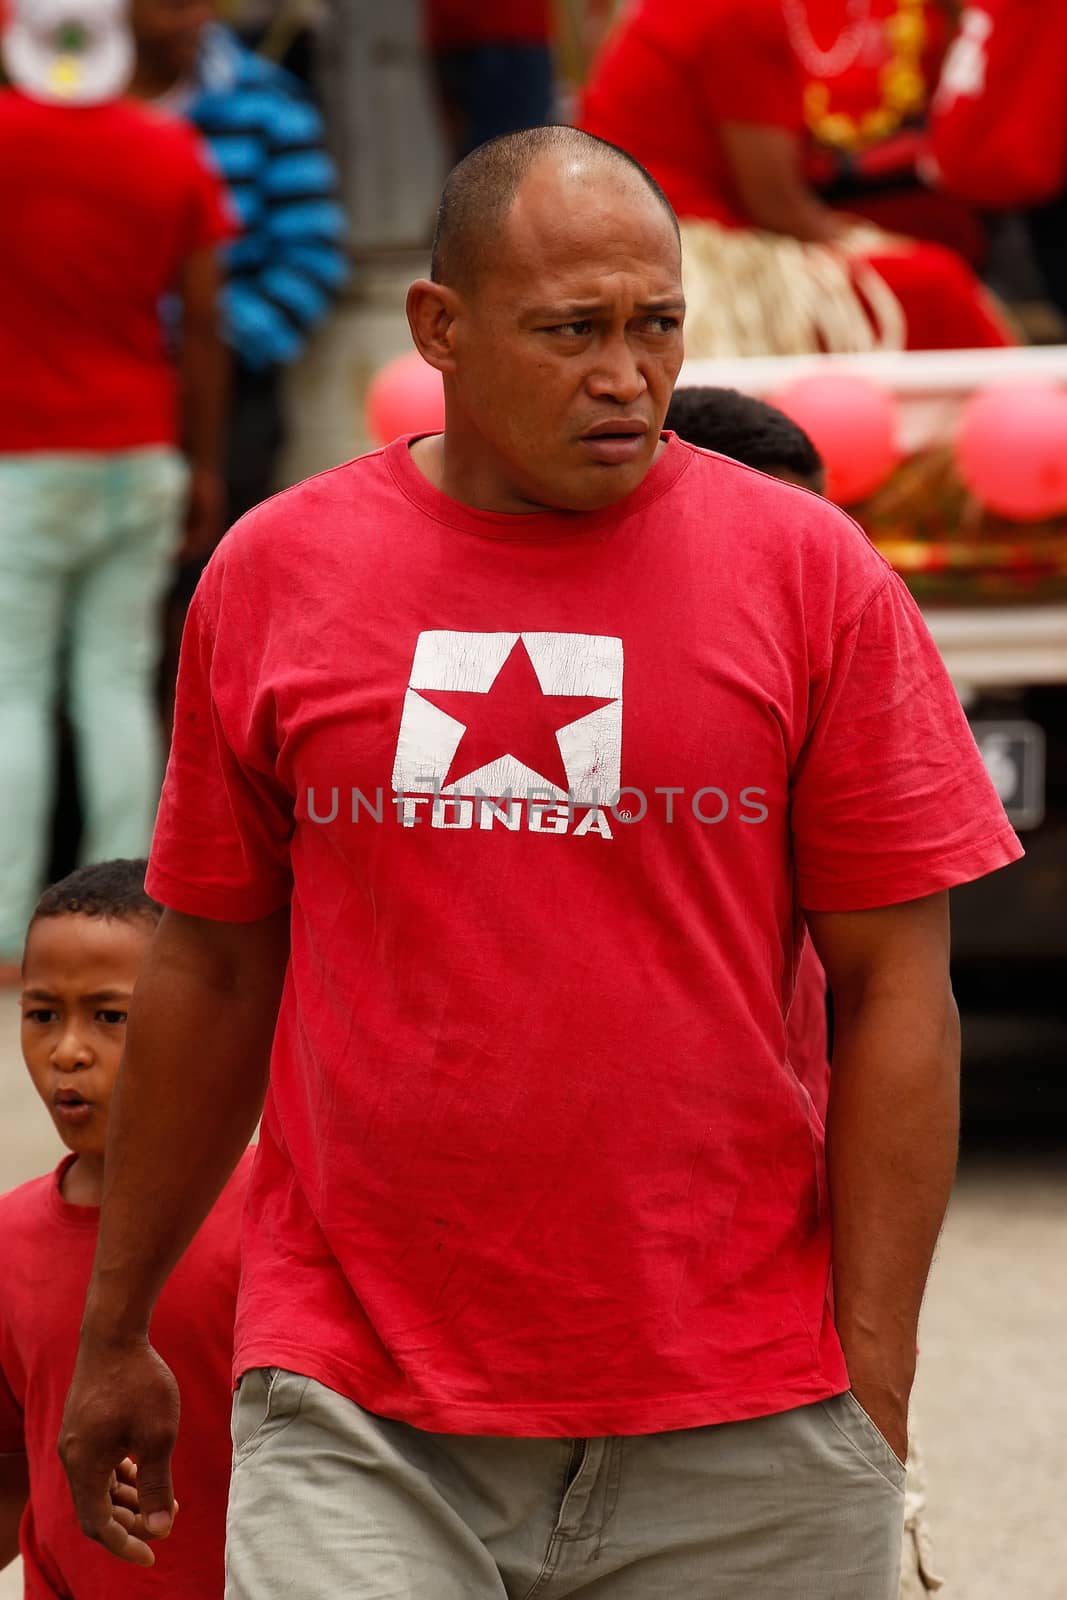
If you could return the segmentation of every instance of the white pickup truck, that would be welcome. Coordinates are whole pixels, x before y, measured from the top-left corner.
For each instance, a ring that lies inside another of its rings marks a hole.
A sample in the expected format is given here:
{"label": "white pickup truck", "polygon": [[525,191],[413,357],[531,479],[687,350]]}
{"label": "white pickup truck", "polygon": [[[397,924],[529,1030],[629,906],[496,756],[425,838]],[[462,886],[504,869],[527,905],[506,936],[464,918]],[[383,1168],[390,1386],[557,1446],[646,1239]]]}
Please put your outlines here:
{"label": "white pickup truck", "polygon": [[[1039,993],[1039,1009],[1061,1004],[1063,962],[1067,959],[1067,525],[1063,533],[1063,579],[1021,599],[968,601],[964,584],[953,597],[951,574],[941,576],[936,602],[924,598],[921,584],[914,584],[924,616],[958,690],[990,773],[1027,850],[1027,859],[1017,867],[954,893],[954,946],[958,961],[981,973],[981,986]],[[990,384],[1038,379],[1067,382],[1067,346],[1001,350],[887,353],[836,357],[802,356],[687,362],[678,386],[718,385],[770,399],[794,378],[828,367],[865,374],[886,387],[898,400],[902,451],[906,455],[951,442],[962,406],[969,395]],[[1021,984],[1023,971],[1031,980],[1044,972],[1049,981]]]}

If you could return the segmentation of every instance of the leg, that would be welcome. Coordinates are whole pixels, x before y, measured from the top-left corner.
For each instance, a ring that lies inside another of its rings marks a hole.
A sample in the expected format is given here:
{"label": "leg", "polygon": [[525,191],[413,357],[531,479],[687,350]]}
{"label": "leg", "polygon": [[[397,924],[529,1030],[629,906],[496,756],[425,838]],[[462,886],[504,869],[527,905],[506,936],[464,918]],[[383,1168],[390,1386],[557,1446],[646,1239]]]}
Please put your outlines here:
{"label": "leg", "polygon": [[275,366],[256,372],[235,360],[233,373],[228,424],[226,474],[226,521],[228,527],[254,506],[275,493],[280,458],[286,435],[284,412],[282,368]]}
{"label": "leg", "polygon": [[[276,490],[279,459],[285,442],[282,368],[274,367],[257,373],[235,360],[232,381],[227,440],[225,524],[227,528]],[[171,726],[181,640],[186,614],[207,558],[179,563],[164,608],[164,653],[160,687],[160,698],[165,726]]]}
{"label": "leg", "polygon": [[552,121],[554,90],[552,56],[548,44],[516,43],[485,43],[472,50],[466,104],[469,117],[466,153],[491,138]]}
{"label": "leg", "polygon": [[172,449],[133,451],[112,459],[108,504],[110,523],[105,537],[81,571],[72,601],[70,648],[70,710],[75,736],[85,817],[80,859],[90,861],[145,854],[150,842],[162,777],[161,739],[153,691],[161,647],[160,606],[177,536],[185,485],[185,465]]}
{"label": "leg", "polygon": [[448,1436],[426,1433],[373,1415],[311,1379],[275,1369],[244,1374],[233,1411],[234,1467],[228,1510],[226,1600],[317,1600],[326,1595],[358,1600],[517,1600],[531,1589],[542,1566],[571,1455],[571,1441]]}
{"label": "leg", "polygon": [[1016,343],[991,296],[961,258],[940,246],[920,242],[901,252],[881,255],[872,252],[869,261],[899,299],[907,319],[907,349],[992,348]]}
{"label": "leg", "polygon": [[18,963],[28,920],[39,892],[46,863],[54,765],[55,735],[53,720],[70,548],[77,545],[77,533],[95,514],[93,502],[99,477],[90,466],[73,459],[44,454],[0,458],[0,662],[0,911],[0,963]]}
{"label": "leg", "polygon": [[625,1439],[616,1496],[607,1500],[601,1526],[587,1528],[562,1556],[552,1581],[537,1600],[677,1600],[683,1596],[699,1600],[897,1600],[904,1501],[904,1468],[850,1395],[752,1421]]}
{"label": "leg", "polygon": [[1033,248],[1037,267],[1049,297],[1063,317],[1067,317],[1067,193],[1063,193],[1047,204],[1026,213],[1026,222]]}

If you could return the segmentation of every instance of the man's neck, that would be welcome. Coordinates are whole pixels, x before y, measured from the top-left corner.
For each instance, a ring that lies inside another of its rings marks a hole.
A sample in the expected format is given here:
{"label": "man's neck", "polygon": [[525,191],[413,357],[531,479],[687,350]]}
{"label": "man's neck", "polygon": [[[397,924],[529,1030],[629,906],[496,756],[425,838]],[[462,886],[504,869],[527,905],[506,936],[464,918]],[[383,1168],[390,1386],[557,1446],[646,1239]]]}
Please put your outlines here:
{"label": "man's neck", "polygon": [[527,501],[515,490],[501,483],[497,476],[479,459],[470,460],[462,449],[457,449],[446,433],[423,438],[414,442],[410,449],[412,460],[429,483],[450,498],[473,510],[519,515],[543,513],[554,508]]}

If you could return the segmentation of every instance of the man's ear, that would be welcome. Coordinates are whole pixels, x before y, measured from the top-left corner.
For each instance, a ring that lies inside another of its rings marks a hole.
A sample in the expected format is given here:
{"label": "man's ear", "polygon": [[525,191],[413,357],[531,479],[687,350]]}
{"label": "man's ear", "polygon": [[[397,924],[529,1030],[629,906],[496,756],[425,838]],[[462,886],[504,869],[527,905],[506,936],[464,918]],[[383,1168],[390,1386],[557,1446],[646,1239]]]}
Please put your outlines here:
{"label": "man's ear", "polygon": [[461,301],[456,292],[447,286],[427,279],[420,279],[411,284],[407,294],[406,310],[413,341],[424,360],[443,374],[451,374],[455,369],[455,353],[453,343],[453,329]]}

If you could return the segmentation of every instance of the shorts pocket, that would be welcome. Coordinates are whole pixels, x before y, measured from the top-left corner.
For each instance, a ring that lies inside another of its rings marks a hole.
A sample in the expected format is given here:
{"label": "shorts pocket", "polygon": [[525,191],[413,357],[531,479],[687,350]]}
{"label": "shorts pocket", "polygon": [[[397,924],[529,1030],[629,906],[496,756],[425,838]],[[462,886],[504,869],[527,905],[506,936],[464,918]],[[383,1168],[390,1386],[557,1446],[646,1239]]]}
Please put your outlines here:
{"label": "shorts pocket", "polygon": [[839,1430],[867,1462],[903,1494],[906,1480],[906,1469],[884,1436],[851,1391],[846,1391],[823,1403]]}
{"label": "shorts pocket", "polygon": [[266,1438],[287,1425],[298,1414],[309,1379],[276,1367],[249,1369],[241,1376],[235,1395],[231,1418],[231,1433],[234,1467],[254,1452]]}

